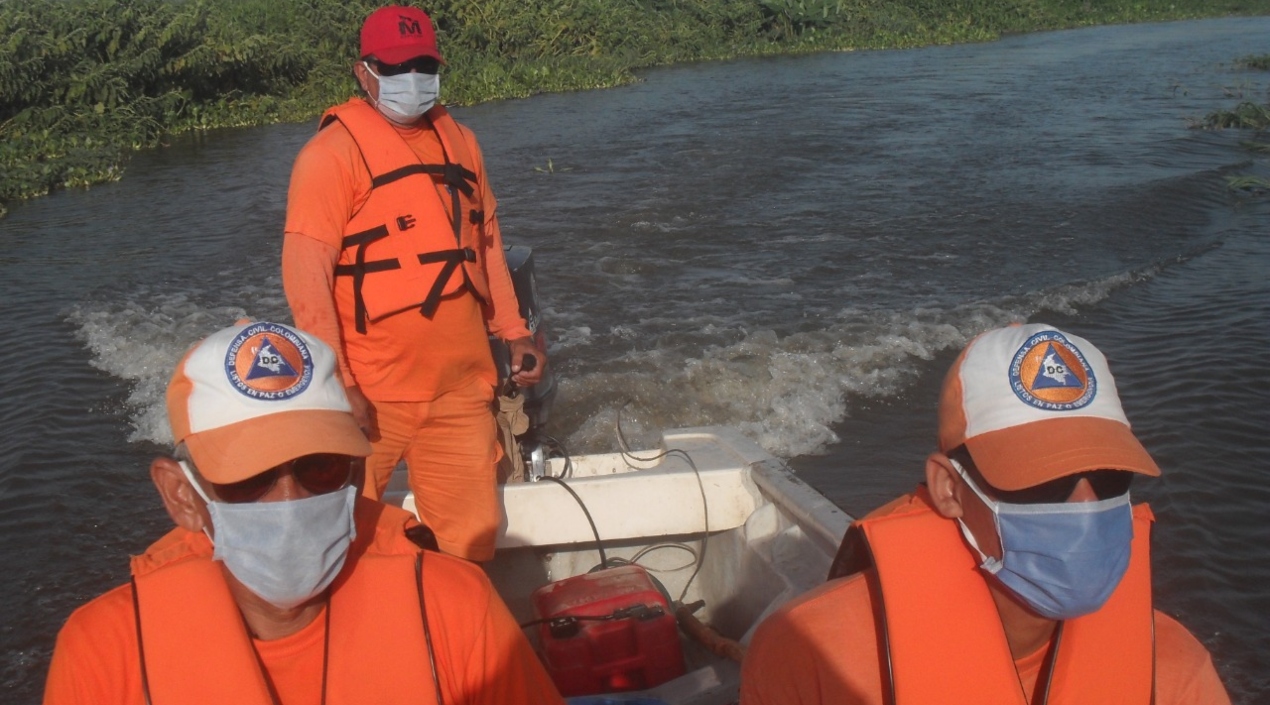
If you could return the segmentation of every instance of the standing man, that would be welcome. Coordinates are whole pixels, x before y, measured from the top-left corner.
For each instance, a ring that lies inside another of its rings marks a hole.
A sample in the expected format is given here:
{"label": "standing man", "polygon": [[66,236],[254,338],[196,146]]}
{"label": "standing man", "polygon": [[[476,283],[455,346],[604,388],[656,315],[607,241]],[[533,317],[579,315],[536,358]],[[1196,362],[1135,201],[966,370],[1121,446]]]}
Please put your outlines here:
{"label": "standing man", "polygon": [[492,405],[497,376],[487,340],[487,331],[510,344],[512,381],[523,387],[538,383],[547,360],[522,319],[506,263],[492,195],[476,139],[437,102],[441,58],[431,20],[420,9],[391,6],[372,12],[361,29],[361,56],[352,69],[364,94],[326,112],[318,132],[298,154],[291,179],[282,258],[283,282],[296,325],[319,336],[338,352],[339,368],[356,419],[374,445],[366,466],[365,495],[380,499],[396,464],[405,458],[419,516],[436,534],[441,550],[478,562],[491,558],[500,515],[494,478],[500,451]]}
{"label": "standing man", "polygon": [[564,704],[517,624],[478,566],[419,547],[421,527],[408,512],[358,496],[360,462],[372,450],[350,413],[333,351],[318,339],[287,326],[263,322],[236,325],[213,334],[192,348],[178,365],[167,390],[168,413],[176,448],[173,456],[154,459],[149,473],[176,528],[132,560],[132,580],[73,612],[57,639],[44,696],[45,705],[134,705],[139,703],[266,705],[270,703]]}
{"label": "standing man", "polygon": [[927,703],[1228,705],[1230,701],[1205,648],[1177,621],[1153,609],[1149,549],[1153,516],[1147,505],[1130,505],[1129,488],[1135,476],[1159,476],[1158,467],[1131,431],[1104,356],[1087,341],[1041,324],[994,329],[970,342],[944,380],[939,409],[939,450],[927,458],[924,485],[853,524],[834,564],[846,575],[782,607],[757,629],[743,667],[741,705]]}

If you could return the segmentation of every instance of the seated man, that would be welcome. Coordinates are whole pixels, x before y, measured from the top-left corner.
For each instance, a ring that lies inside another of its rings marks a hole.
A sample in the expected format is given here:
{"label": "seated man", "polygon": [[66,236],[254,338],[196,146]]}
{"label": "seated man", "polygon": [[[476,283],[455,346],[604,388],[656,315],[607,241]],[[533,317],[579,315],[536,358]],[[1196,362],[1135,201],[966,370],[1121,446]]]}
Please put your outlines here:
{"label": "seated man", "polygon": [[1040,324],[990,330],[969,343],[944,380],[939,409],[939,451],[927,458],[924,485],[853,524],[834,565],[846,575],[783,606],[758,628],[744,662],[741,705],[889,703],[1102,703],[1217,704],[1230,702],[1205,648],[1178,622],[1152,608],[1149,543],[1153,515],[1146,505],[1131,506],[1128,491],[1134,475],[1159,476],[1159,469],[1131,431],[1104,356],[1087,341]]}
{"label": "seated man", "polygon": [[176,446],[175,457],[154,459],[149,473],[176,528],[132,560],[132,580],[73,612],[57,639],[44,698],[46,705],[325,703],[563,703],[522,633],[478,566],[421,548],[411,539],[425,532],[407,512],[360,497],[354,483],[371,448],[354,420],[329,347],[308,334],[278,323],[239,324],[211,335],[191,349],[178,365],[167,391],[168,413]]}

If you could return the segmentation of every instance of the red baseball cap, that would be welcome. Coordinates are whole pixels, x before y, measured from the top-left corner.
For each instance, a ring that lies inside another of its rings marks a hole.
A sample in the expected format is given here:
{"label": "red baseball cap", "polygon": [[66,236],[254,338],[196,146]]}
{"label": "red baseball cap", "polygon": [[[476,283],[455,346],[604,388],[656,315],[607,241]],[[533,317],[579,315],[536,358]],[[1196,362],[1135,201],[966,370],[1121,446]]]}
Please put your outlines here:
{"label": "red baseball cap", "polygon": [[368,16],[361,29],[360,38],[361,58],[374,57],[387,64],[397,64],[419,57],[430,57],[445,63],[438,49],[435,31],[430,18],[421,9],[399,6],[388,6],[375,11]]}

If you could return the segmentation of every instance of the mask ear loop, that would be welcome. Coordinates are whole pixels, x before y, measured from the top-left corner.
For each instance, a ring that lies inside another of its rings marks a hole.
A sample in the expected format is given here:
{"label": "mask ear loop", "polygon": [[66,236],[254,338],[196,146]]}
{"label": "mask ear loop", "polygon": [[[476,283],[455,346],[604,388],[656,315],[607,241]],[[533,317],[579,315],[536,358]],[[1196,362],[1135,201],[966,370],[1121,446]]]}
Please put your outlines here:
{"label": "mask ear loop", "polygon": [[203,500],[209,504],[214,501],[205,493],[200,484],[196,479],[191,469],[185,460],[181,460],[177,462],[191,485]]}
{"label": "mask ear loop", "polygon": [[[195,477],[187,462],[179,459],[178,464],[184,473],[190,484],[198,494],[207,504],[210,514],[215,503],[205,492]],[[208,526],[202,528],[203,533],[215,544],[212,534],[208,530]]]}
{"label": "mask ear loop", "polygon": [[[955,459],[949,458],[950,462],[963,480],[970,488],[984,503],[992,513],[994,526],[1003,555],[1005,548],[1000,528],[999,511],[999,506],[997,502],[987,497],[970,478],[962,465]],[[977,540],[962,518],[958,517],[957,522],[963,536],[981,559],[980,568],[994,575],[1000,571],[1003,566],[1002,559],[989,556],[982,550]]]}
{"label": "mask ear loop", "polygon": [[[371,66],[368,60],[364,59],[361,62],[368,72],[375,78],[377,82],[382,81],[383,77],[376,72]],[[378,108],[379,101],[370,97],[369,91],[366,91],[366,97],[369,103]]]}

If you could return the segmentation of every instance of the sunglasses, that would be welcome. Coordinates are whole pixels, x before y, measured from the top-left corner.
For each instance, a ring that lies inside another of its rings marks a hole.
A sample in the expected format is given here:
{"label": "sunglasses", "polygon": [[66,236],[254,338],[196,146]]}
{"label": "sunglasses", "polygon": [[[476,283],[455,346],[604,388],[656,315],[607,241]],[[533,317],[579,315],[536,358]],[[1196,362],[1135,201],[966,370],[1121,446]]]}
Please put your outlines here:
{"label": "sunglasses", "polygon": [[437,74],[441,63],[433,57],[416,57],[401,63],[393,64],[388,64],[373,58],[368,60],[374,65],[376,73],[382,76],[394,76],[404,74],[412,71],[425,74]]}
{"label": "sunglasses", "polygon": [[1081,479],[1086,480],[1099,501],[1121,496],[1129,491],[1135,473],[1127,471],[1105,469],[1086,471],[1062,477],[1030,487],[1017,490],[1002,490],[994,487],[986,481],[973,464],[959,463],[975,485],[991,498],[1008,504],[1058,504],[1068,501]]}
{"label": "sunglasses", "polygon": [[298,457],[241,481],[221,484],[208,482],[219,499],[227,503],[246,503],[258,501],[274,487],[283,471],[288,469],[297,482],[309,492],[315,495],[327,494],[344,488],[350,483],[357,458],[339,454],[319,453]]}

